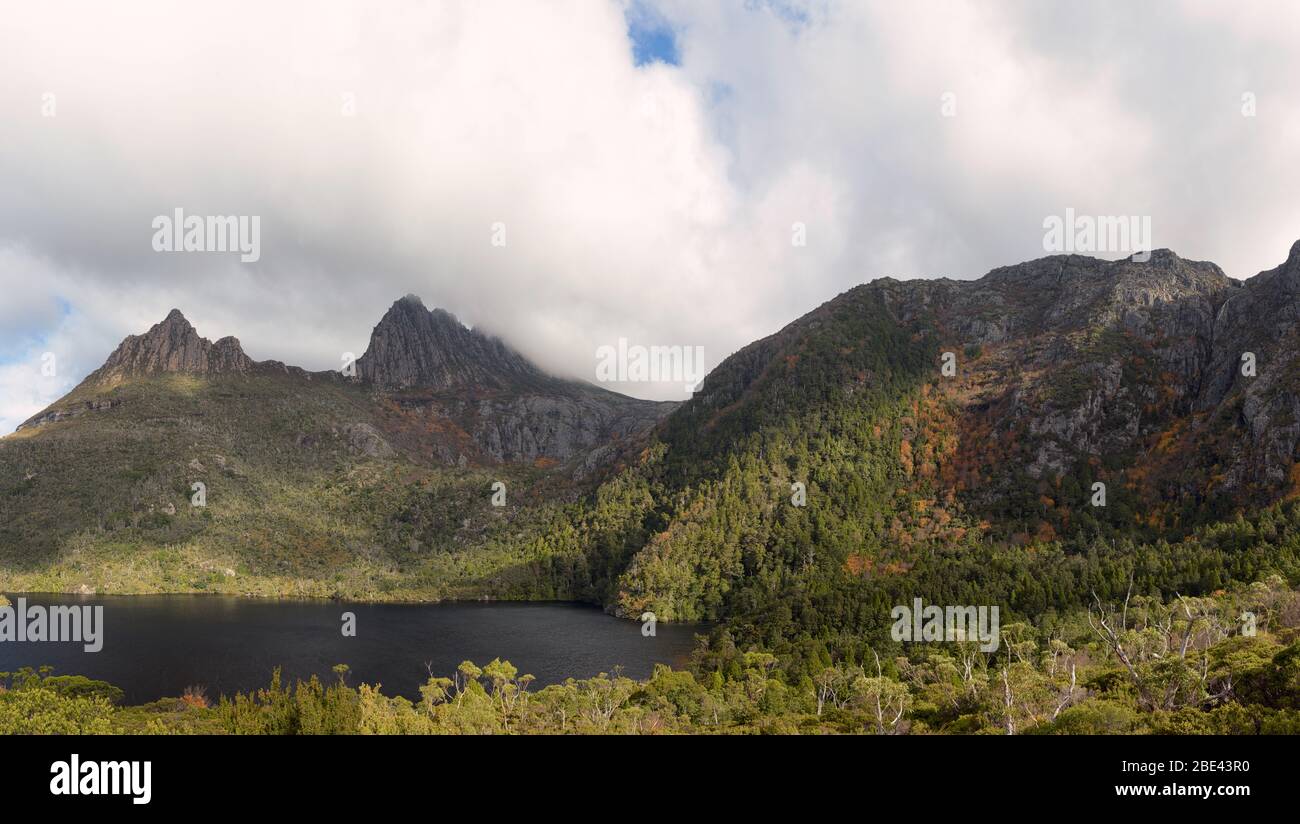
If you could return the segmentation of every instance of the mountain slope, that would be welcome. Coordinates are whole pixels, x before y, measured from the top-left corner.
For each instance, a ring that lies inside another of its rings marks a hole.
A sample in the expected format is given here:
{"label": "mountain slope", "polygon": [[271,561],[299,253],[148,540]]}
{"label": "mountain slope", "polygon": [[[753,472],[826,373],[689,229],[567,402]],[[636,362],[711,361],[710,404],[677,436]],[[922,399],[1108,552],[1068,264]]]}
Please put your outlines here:
{"label": "mountain slope", "polygon": [[[531,573],[511,574],[523,554],[514,536],[581,494],[674,405],[637,400],[546,375],[500,341],[487,340],[410,298],[398,302],[377,328],[357,379],[249,359],[233,337],[209,343],[175,310],[144,334],[129,337],[77,388],[0,442],[0,588],[79,589],[120,592],[189,590],[424,598],[487,593],[574,597]],[[394,314],[431,319],[396,357]],[[384,358],[394,363],[442,364],[395,382]],[[507,506],[492,506],[493,483],[507,484]],[[204,506],[195,506],[196,484],[203,484]]]}
{"label": "mountain slope", "polygon": [[[1161,249],[1146,264],[1060,255],[996,270],[976,281],[877,281],[855,288],[721,363],[691,400],[664,422],[643,463],[606,484],[607,490],[638,490],[623,520],[595,538],[625,569],[604,596],[611,607],[629,616],[647,609],[668,620],[753,616],[753,625],[797,635],[812,625],[844,628],[881,620],[910,586],[946,603],[1001,603],[1012,607],[1081,606],[1090,586],[1120,587],[1141,569],[1147,586],[1169,592],[1210,590],[1229,578],[1247,579],[1291,563],[1293,548],[1260,541],[1220,543],[1214,524],[1241,514],[1264,517],[1296,495],[1300,385],[1294,278],[1300,271],[1300,243],[1283,266],[1240,284],[1211,264],[1187,261]],[[1246,352],[1256,356],[1256,376],[1241,372]],[[807,505],[794,504],[795,483],[806,487]],[[1002,600],[969,600],[982,586]],[[1105,485],[1105,505],[1094,505],[1098,482]],[[945,352],[952,356],[955,374],[942,373]],[[968,584],[949,577],[964,568]]]}

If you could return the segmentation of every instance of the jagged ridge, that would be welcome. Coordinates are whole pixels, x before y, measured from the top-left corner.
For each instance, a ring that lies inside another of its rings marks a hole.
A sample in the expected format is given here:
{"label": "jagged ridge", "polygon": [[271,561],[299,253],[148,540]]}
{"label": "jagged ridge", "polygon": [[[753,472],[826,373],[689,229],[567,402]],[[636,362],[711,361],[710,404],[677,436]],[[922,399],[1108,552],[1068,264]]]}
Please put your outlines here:
{"label": "jagged ridge", "polygon": [[155,325],[146,333],[127,337],[101,367],[87,379],[94,383],[108,383],[128,377],[161,372],[180,372],[206,374],[246,372],[255,364],[245,353],[235,337],[223,337],[214,343],[202,338],[178,309],[173,309],[162,322]]}
{"label": "jagged ridge", "polygon": [[[373,331],[367,352],[357,361],[356,383],[399,411],[384,415],[379,430],[367,423],[347,424],[372,428],[380,454],[390,448],[385,438],[397,440],[407,451],[450,463],[565,461],[584,456],[576,471],[583,475],[616,457],[620,443],[645,433],[678,404],[637,400],[584,383],[550,376],[499,338],[466,328],[447,310],[427,310],[418,297],[408,295],[394,303]],[[122,401],[110,391],[128,380],[168,374],[190,374],[212,378],[277,373],[309,380],[344,381],[339,372],[313,373],[275,361],[253,362],[232,336],[213,343],[201,337],[179,310],[174,310],[144,334],[126,337],[105,363],[67,396],[19,426],[21,430],[113,409]]]}
{"label": "jagged ridge", "polygon": [[357,362],[358,376],[385,390],[397,390],[417,387],[436,391],[459,388],[504,389],[521,384],[535,385],[549,381],[549,376],[500,339],[466,327],[452,314],[442,309],[427,310],[417,296],[409,295],[394,303],[374,329],[366,352]]}

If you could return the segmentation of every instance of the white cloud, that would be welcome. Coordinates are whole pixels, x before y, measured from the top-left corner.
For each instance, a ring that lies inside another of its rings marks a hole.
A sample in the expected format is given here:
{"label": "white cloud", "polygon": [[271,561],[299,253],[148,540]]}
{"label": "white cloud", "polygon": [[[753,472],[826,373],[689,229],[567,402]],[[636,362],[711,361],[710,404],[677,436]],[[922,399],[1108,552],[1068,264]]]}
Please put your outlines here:
{"label": "white cloud", "polygon": [[[1300,232],[1300,161],[1290,147],[1300,121],[1300,58],[1283,35],[1300,17],[1293,4],[1246,15],[1195,2],[1045,8],[1034,3],[656,3],[678,32],[682,66],[633,66],[622,3],[573,0],[545,4],[479,1],[442,3],[232,2],[201,9],[160,2],[120,5],[46,2],[8,9],[0,33],[0,183],[0,430],[64,391],[34,381],[25,364],[54,344],[85,374],[121,339],[180,307],[206,337],[237,335],[253,357],[334,369],[342,351],[360,352],[386,305],[407,291],[498,332],[550,369],[591,378],[596,347],[622,337],[648,344],[705,345],[710,364],[845,289],[876,276],[978,276],[991,267],[1041,255],[1041,219],[1071,206],[1086,214],[1152,214],[1156,243],[1246,276],[1277,263]],[[194,214],[256,214],[262,216],[262,258],[249,267],[228,256],[153,253],[150,220],[179,206]],[[679,385],[627,389],[654,398],[680,396]],[[1258,94],[1258,117],[1240,116],[1243,91]],[[795,221],[808,225],[808,247],[789,244]],[[955,92],[958,116],[941,117],[941,94]],[[505,222],[508,246],[492,248],[490,226]],[[55,94],[56,116],[41,116],[45,93]]]}

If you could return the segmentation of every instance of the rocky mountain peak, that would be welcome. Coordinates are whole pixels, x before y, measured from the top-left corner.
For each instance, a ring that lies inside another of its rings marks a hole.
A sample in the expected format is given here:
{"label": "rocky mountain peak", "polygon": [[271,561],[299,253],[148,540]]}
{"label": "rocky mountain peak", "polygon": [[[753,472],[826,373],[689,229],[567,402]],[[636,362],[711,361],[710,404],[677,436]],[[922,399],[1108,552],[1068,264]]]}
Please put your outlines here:
{"label": "rocky mountain peak", "polygon": [[118,347],[99,370],[90,377],[93,382],[104,383],[130,376],[166,372],[203,374],[247,371],[254,364],[244,353],[238,340],[232,337],[222,338],[215,344],[200,336],[179,309],[173,309],[163,320],[141,335],[129,335]]}
{"label": "rocky mountain peak", "polygon": [[1236,304],[1257,301],[1287,305],[1292,304],[1300,293],[1300,240],[1297,240],[1290,248],[1287,258],[1274,268],[1262,272],[1238,284],[1244,287],[1241,295],[1237,296]]}
{"label": "rocky mountain peak", "polygon": [[1300,285],[1300,240],[1297,240],[1291,247],[1286,261],[1279,267],[1282,272],[1284,277],[1292,287]]}
{"label": "rocky mountain peak", "polygon": [[1130,259],[1108,260],[1081,255],[1054,255],[992,270],[983,277],[972,281],[916,280],[899,283],[877,282],[899,318],[907,323],[929,315],[967,343],[986,344],[1049,333],[1058,336],[1101,328],[1121,328],[1144,337],[1174,334],[1174,326],[1190,324],[1207,336],[1215,313],[1240,285],[1212,263],[1184,259],[1168,249],[1157,249],[1144,261]]}
{"label": "rocky mountain peak", "polygon": [[465,326],[452,314],[442,309],[428,310],[417,296],[409,295],[394,303],[374,329],[366,352],[357,362],[358,377],[386,390],[420,388],[442,390],[467,387],[498,389],[550,379],[527,359],[498,338]]}

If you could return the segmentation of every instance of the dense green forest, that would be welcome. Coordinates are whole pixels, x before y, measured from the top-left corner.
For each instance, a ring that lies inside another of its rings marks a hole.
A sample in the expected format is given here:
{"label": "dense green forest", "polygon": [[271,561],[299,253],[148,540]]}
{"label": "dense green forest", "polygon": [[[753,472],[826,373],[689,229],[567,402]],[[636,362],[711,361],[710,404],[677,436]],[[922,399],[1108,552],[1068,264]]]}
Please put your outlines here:
{"label": "dense green forest", "polygon": [[[1156,597],[1208,595],[1230,585],[1277,576],[1292,584],[1300,582],[1300,507],[1293,498],[1218,519],[1218,511],[1185,518],[1183,530],[1151,526],[1144,514],[1157,503],[1143,497],[1114,456],[1077,461],[1073,473],[1035,479],[1014,469],[1028,462],[1010,456],[990,460],[983,450],[1024,447],[1013,439],[963,431],[952,393],[937,374],[938,337],[906,332],[883,311],[878,291],[850,292],[822,310],[824,315],[758,343],[714,372],[709,390],[671,416],[636,464],[606,482],[587,500],[570,506],[523,550],[542,588],[573,592],[631,617],[649,609],[662,620],[721,620],[738,643],[792,655],[812,641],[854,654],[884,637],[892,606],[920,596],[933,603],[999,605],[1005,615],[1036,620],[1073,612],[1133,592]],[[1091,506],[1088,492],[1099,478],[1110,484],[1106,506]],[[980,494],[996,481],[998,496]],[[1006,493],[1005,476],[1019,480]]]}

